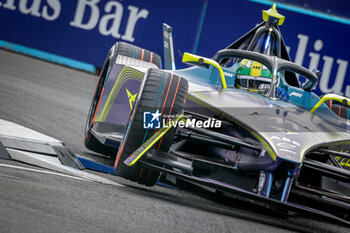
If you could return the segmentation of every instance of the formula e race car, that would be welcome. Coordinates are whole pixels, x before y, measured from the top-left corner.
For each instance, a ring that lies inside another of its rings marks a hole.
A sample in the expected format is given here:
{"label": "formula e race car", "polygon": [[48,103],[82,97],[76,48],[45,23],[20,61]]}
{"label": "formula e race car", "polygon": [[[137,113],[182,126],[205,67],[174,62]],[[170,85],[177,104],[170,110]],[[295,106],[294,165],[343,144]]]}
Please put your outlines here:
{"label": "formula e race car", "polygon": [[[211,59],[188,53],[183,54],[183,62],[192,65],[184,69],[175,69],[171,27],[163,24],[164,44],[164,69],[161,69],[161,59],[159,55],[142,48],[119,41],[110,50],[99,78],[86,123],[85,144],[88,149],[109,156],[113,160],[115,175],[148,186],[156,185],[162,174],[215,190],[224,194],[276,209],[331,220],[350,225],[350,170],[346,165],[349,161],[350,126],[345,114],[337,114],[331,110],[348,112],[350,103],[349,99],[335,94],[328,94],[320,97],[311,91],[317,85],[320,72],[316,70],[311,71],[291,61],[278,26],[283,24],[284,18],[273,5],[271,9],[263,11],[263,22],[227,47],[217,52]],[[304,78],[306,82],[302,85],[297,81]]]}

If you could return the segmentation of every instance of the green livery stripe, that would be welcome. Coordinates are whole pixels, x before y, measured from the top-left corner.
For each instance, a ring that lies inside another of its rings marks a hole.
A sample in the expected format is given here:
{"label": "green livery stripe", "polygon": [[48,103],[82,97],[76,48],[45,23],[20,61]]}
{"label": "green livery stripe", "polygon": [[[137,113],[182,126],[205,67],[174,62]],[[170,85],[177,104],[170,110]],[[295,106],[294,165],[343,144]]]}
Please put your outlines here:
{"label": "green livery stripe", "polygon": [[262,72],[261,76],[263,77],[272,78],[270,70],[266,69],[263,69]]}
{"label": "green livery stripe", "polygon": [[239,75],[250,75],[250,68],[243,66],[239,68]]}
{"label": "green livery stripe", "polygon": [[111,109],[116,98],[120,91],[120,90],[127,80],[136,80],[140,81],[142,80],[144,75],[143,73],[128,67],[124,67],[118,76],[117,80],[114,85],[111,91],[105,104],[100,117],[99,120],[101,122],[105,121]]}

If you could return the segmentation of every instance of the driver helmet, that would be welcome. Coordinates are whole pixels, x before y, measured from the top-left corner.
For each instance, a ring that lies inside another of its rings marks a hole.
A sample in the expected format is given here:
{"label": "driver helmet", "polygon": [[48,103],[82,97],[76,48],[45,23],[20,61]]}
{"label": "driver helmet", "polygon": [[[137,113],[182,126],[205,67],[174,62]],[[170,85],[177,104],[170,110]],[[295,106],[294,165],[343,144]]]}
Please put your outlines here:
{"label": "driver helmet", "polygon": [[236,82],[237,87],[239,88],[248,90],[254,92],[258,92],[260,88],[261,89],[265,89],[268,85],[269,86],[272,80],[272,76],[270,70],[266,67],[260,63],[258,62],[246,59],[243,59],[239,64],[237,71]]}

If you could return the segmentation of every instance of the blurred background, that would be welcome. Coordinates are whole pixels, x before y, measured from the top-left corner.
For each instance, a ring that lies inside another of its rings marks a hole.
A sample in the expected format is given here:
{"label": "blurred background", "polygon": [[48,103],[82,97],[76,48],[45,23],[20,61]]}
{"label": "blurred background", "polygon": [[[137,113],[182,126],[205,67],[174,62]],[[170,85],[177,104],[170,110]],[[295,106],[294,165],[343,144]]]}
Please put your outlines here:
{"label": "blurred background", "polygon": [[94,73],[101,67],[110,48],[117,41],[125,41],[153,51],[163,56],[162,22],[173,27],[173,33],[176,63],[177,67],[185,67],[181,62],[181,53],[189,52],[208,57],[212,57],[217,51],[226,47],[262,21],[262,11],[270,8],[273,2],[277,3],[277,11],[286,17],[285,22],[280,28],[285,41],[288,46],[292,61],[311,69],[316,68],[322,72],[319,84],[314,91],[319,94],[328,93],[337,93],[350,97],[349,41],[350,31],[350,2],[346,0],[323,1],[315,0],[280,0],[276,1],[262,0],[179,0],[173,1],[152,0],[0,0],[0,47]]}

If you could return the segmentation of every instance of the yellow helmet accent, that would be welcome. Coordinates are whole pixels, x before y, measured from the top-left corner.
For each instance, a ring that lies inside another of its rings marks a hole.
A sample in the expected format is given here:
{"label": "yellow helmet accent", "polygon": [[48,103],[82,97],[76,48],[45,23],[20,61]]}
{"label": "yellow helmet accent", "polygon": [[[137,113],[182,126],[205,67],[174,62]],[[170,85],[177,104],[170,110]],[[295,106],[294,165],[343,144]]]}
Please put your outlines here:
{"label": "yellow helmet accent", "polygon": [[249,60],[248,59],[244,59],[241,63],[243,66],[247,66],[247,64]]}
{"label": "yellow helmet accent", "polygon": [[253,60],[250,70],[250,76],[260,77],[262,73],[262,70],[263,68],[261,63],[254,61]]}
{"label": "yellow helmet accent", "polygon": [[282,25],[284,22],[285,18],[286,17],[282,15],[277,12],[276,5],[274,2],[272,6],[269,10],[263,10],[262,12],[263,16],[263,20],[266,22],[268,21],[269,17],[272,17],[278,19],[278,25]]}

